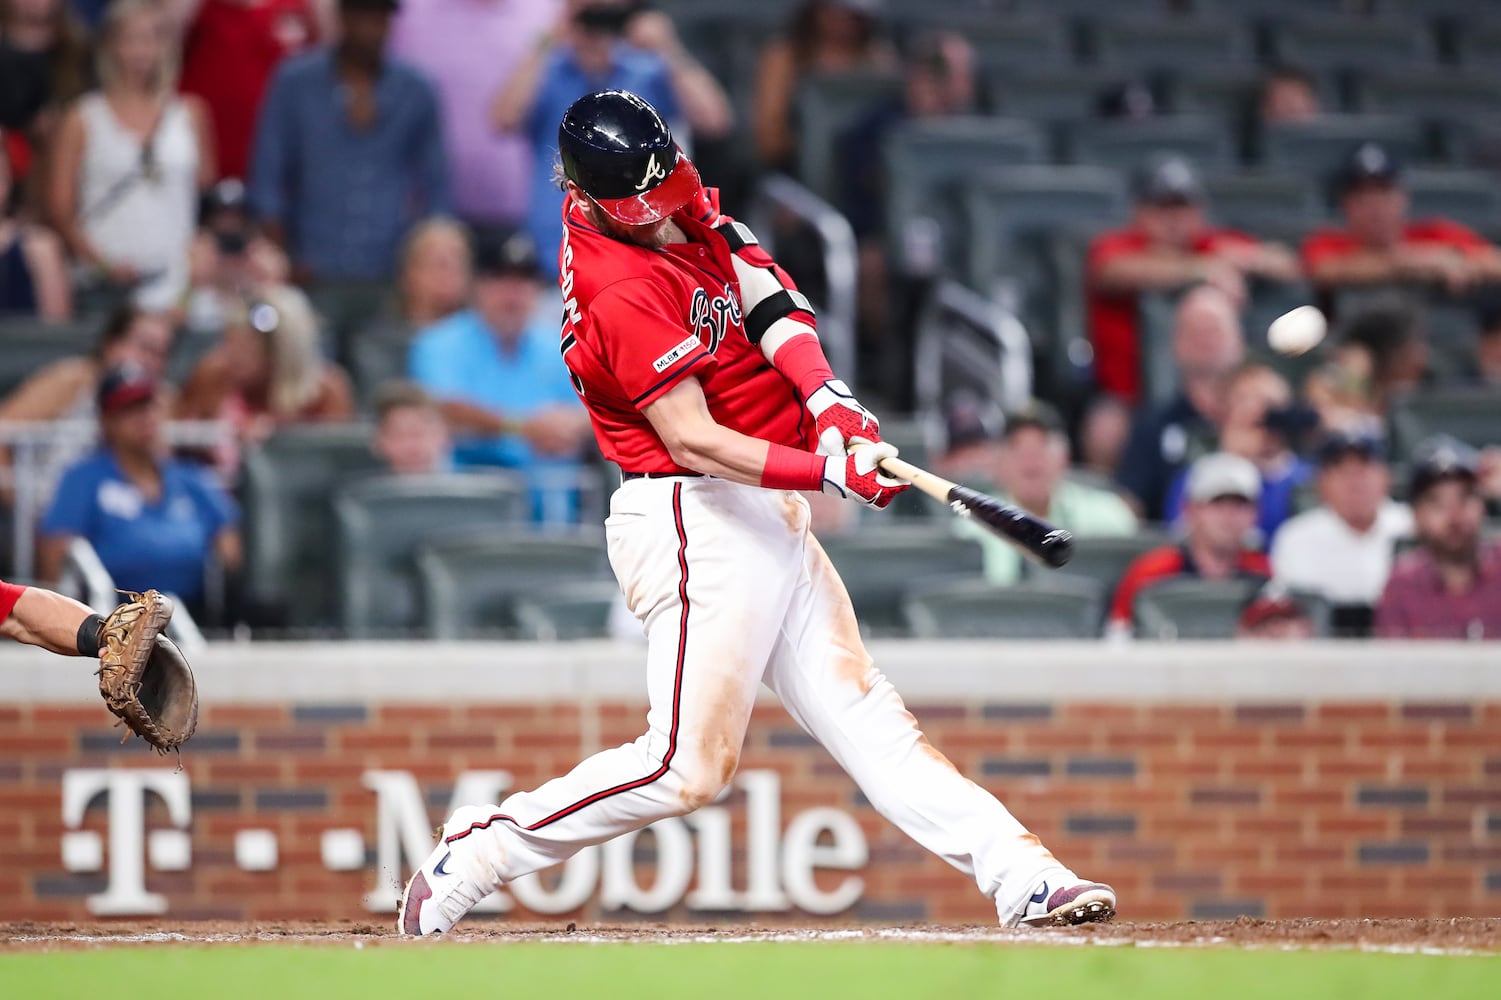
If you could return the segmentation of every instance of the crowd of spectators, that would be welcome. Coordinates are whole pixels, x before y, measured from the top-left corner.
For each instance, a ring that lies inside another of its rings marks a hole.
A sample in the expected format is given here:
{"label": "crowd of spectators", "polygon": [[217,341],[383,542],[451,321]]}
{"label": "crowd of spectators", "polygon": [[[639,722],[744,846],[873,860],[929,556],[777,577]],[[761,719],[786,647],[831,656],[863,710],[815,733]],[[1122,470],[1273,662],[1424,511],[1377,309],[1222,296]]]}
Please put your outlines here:
{"label": "crowd of spectators", "polygon": [[[0,422],[98,422],[100,449],[69,436],[27,470],[45,484],[37,575],[51,577],[72,538],[88,539],[121,587],[150,579],[152,558],[191,608],[213,603],[213,581],[242,565],[236,506],[244,455],[292,425],[370,423],[372,453],[390,475],[435,476],[503,468],[523,477],[538,524],[577,523],[594,454],[588,420],[557,354],[556,252],[561,198],[553,182],[556,122],[576,96],[610,86],[637,91],[661,108],[687,151],[721,164],[727,190],[762,171],[799,172],[806,89],[829,78],[885,79],[890,85],[825,138],[838,187],[829,197],[858,239],[858,333],[865,394],[893,417],[910,397],[913,320],[929,280],[908,244],[892,246],[890,142],[910,125],[1014,112],[983,41],[936,14],[931,27],[890,20],[881,0],[805,0],[738,61],[662,8],[621,0],[0,0],[0,327],[16,318],[99,331],[92,352],[53,360],[0,397]],[[1155,581],[1180,576],[1268,581],[1242,615],[1240,635],[1286,638],[1318,628],[1305,601],[1326,605],[1336,634],[1501,636],[1501,562],[1484,515],[1501,499],[1497,454],[1445,438],[1399,449],[1392,417],[1405,400],[1433,388],[1501,389],[1501,255],[1488,228],[1414,209],[1406,153],[1376,139],[1354,142],[1328,181],[1329,218],[1297,231],[1244,218],[1226,225],[1207,165],[1172,150],[1145,155],[1128,170],[1128,214],[1077,235],[1076,329],[1046,333],[1084,346],[1082,386],[1062,385],[1039,367],[1037,400],[951,396],[945,471],[983,484],[1085,539],[1159,530],[1177,540],[1140,556],[1109,596],[1109,630],[1130,632],[1136,595]],[[1321,120],[1337,100],[1324,67],[1266,66],[1247,109],[1252,133]],[[1252,306],[1269,294],[1318,302],[1334,321],[1327,342],[1303,360],[1270,356]],[[1158,119],[1174,111],[1153,74],[1124,73],[1090,100],[1086,118],[1113,126]],[[1463,348],[1438,343],[1414,297],[1381,298],[1392,286],[1476,308]],[[1015,550],[964,527],[983,547],[986,579],[1008,587],[1028,579]],[[214,422],[228,430],[214,447],[167,448],[166,420]],[[780,239],[776,252],[796,273],[809,266],[806,239]],[[828,532],[847,529],[855,515],[832,507],[817,516]],[[12,451],[0,446],[0,484],[10,499]],[[1152,304],[1165,304],[1163,330],[1150,331]]]}

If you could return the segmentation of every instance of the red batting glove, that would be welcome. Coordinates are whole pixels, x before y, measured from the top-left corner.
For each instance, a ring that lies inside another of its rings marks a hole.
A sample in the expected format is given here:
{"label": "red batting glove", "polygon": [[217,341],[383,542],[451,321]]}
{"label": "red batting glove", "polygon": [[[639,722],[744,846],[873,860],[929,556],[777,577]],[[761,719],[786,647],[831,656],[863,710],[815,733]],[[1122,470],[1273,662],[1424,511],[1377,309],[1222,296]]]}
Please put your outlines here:
{"label": "red batting glove", "polygon": [[819,451],[828,456],[843,457],[857,444],[873,444],[881,442],[878,418],[857,401],[843,380],[828,379],[808,397],[806,408],[814,418]]}
{"label": "red batting glove", "polygon": [[910,484],[884,475],[877,469],[877,463],[882,459],[896,456],[898,452],[895,446],[883,442],[857,448],[852,454],[827,457],[823,482],[823,492],[855,500],[876,508],[886,508],[898,494],[909,488]]}

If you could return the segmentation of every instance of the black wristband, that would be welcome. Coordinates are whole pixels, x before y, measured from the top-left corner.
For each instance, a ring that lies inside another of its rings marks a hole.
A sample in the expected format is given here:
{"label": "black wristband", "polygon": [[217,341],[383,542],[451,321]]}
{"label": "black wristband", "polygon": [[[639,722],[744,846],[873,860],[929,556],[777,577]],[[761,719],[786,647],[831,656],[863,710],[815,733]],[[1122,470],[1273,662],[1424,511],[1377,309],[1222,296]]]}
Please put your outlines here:
{"label": "black wristband", "polygon": [[92,658],[97,657],[100,647],[100,632],[104,620],[102,616],[96,613],[90,615],[80,624],[77,634],[76,643],[78,651],[81,656]]}

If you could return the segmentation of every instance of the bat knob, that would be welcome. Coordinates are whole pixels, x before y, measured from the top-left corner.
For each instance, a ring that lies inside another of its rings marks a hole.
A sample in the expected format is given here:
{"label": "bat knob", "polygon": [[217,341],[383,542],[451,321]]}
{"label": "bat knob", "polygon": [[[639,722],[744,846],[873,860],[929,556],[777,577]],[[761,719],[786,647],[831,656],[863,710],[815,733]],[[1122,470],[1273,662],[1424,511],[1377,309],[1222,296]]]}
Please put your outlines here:
{"label": "bat knob", "polygon": [[1047,565],[1054,568],[1061,568],[1071,559],[1074,542],[1071,532],[1058,528],[1048,533],[1038,545],[1038,554]]}

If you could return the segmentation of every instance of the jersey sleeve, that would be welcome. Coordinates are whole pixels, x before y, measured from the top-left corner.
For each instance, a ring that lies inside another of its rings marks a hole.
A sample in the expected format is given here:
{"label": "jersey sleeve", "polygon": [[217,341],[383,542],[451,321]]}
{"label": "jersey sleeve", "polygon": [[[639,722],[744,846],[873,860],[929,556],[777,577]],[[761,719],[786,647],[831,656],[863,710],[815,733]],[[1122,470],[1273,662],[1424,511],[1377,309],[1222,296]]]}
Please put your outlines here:
{"label": "jersey sleeve", "polygon": [[685,325],[682,308],[663,287],[643,277],[618,281],[593,300],[590,312],[600,351],[625,395],[638,410],[647,407],[688,375],[708,373],[718,362],[695,332]]}

